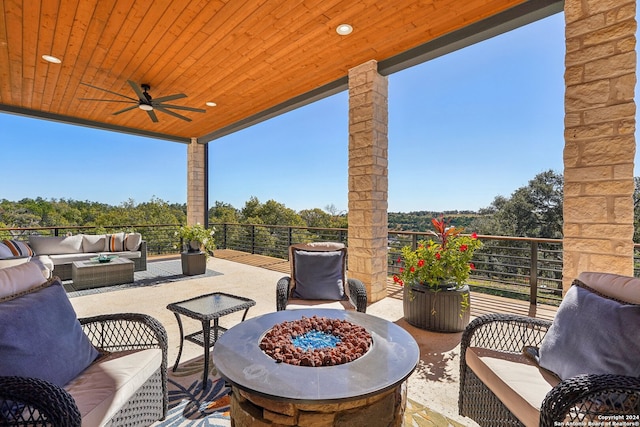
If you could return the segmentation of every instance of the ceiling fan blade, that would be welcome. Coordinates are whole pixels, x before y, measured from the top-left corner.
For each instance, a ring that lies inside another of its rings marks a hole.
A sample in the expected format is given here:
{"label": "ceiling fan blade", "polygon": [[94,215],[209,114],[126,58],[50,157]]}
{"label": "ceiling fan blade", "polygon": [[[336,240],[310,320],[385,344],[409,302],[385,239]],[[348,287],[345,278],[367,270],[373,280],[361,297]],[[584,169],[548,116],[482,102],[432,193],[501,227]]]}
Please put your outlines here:
{"label": "ceiling fan blade", "polygon": [[152,110],[148,110],[150,111],[146,111],[149,116],[154,123],[158,122],[158,119],[154,111]]}
{"label": "ceiling fan blade", "polygon": [[99,102],[108,102],[127,103],[131,103],[136,101],[113,100],[109,99],[105,99],[85,98],[78,98],[78,100],[98,101]]}
{"label": "ceiling fan blade", "polygon": [[130,80],[127,80],[127,81],[131,87],[132,87],[136,94],[139,98],[139,100],[146,100],[146,98],[143,91],[142,90],[136,83]]}
{"label": "ceiling fan blade", "polygon": [[175,95],[163,96],[165,97],[154,98],[153,101],[155,103],[162,103],[166,101],[168,101],[185,98],[188,97],[184,94],[173,94]]}
{"label": "ceiling fan blade", "polygon": [[196,112],[205,113],[206,111],[207,110],[191,107],[184,106],[165,104],[163,103],[156,106],[154,105],[156,107],[168,108],[182,110]]}
{"label": "ceiling fan blade", "polygon": [[155,109],[164,113],[168,114],[186,121],[190,122],[192,121],[191,119],[187,117],[171,111],[167,109],[162,106],[156,106]]}
{"label": "ceiling fan blade", "polygon": [[114,92],[110,90],[91,85],[86,83],[80,82],[80,84],[87,86],[106,92],[125,98],[132,100],[137,102],[138,100],[131,97]]}
{"label": "ceiling fan blade", "polygon": [[113,113],[113,115],[118,115],[125,112],[132,110],[139,107],[137,106],[139,105],[135,105],[131,106]]}

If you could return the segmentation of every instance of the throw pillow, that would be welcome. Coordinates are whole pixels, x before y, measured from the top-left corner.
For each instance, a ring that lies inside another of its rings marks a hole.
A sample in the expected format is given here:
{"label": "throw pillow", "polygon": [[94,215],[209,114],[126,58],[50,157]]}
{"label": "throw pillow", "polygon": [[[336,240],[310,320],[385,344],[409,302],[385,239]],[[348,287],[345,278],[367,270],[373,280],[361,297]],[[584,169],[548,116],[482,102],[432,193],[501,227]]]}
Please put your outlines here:
{"label": "throw pillow", "polygon": [[124,242],[125,232],[119,232],[121,233],[109,234],[106,235],[106,245],[103,251],[112,252],[119,252],[124,251]]}
{"label": "throw pillow", "polygon": [[552,325],[542,341],[539,352],[539,362],[541,367],[553,372],[562,380],[581,374],[613,374],[640,377],[640,330],[636,325],[640,325],[640,306],[609,299],[574,284],[569,290],[562,301]]}
{"label": "throw pillow", "polygon": [[106,243],[106,235],[82,235],[82,248],[84,253],[96,253],[105,251]]}
{"label": "throw pillow", "polygon": [[142,237],[140,233],[128,233],[125,237],[125,249],[129,251],[136,251],[138,250],[142,240]]}
{"label": "throw pillow", "polygon": [[34,251],[30,248],[28,244],[17,240],[3,240],[3,244],[10,249],[11,253],[15,256],[33,256],[35,255]]}
{"label": "throw pillow", "polygon": [[13,257],[14,256],[12,252],[4,243],[0,243],[0,259],[5,258]]}
{"label": "throw pillow", "polygon": [[60,280],[54,280],[49,285],[34,291],[0,303],[0,341],[0,376],[18,376],[39,378],[53,383],[61,387],[77,376],[97,358],[99,354],[84,333]]}
{"label": "throw pillow", "polygon": [[297,250],[293,252],[294,262],[295,287],[293,293],[293,298],[319,300],[340,300],[344,299],[345,261],[346,249],[334,251],[307,251]]}
{"label": "throw pillow", "polygon": [[24,263],[10,267],[0,269],[0,300],[25,291],[42,284],[46,281],[39,265],[34,262],[24,262]]}

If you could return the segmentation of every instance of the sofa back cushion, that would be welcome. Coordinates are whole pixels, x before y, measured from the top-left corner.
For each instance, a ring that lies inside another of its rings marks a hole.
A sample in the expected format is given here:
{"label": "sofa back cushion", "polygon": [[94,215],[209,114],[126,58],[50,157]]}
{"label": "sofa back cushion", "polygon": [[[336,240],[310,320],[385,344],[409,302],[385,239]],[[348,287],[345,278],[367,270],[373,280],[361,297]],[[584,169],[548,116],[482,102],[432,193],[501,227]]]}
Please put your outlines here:
{"label": "sofa back cushion", "polygon": [[0,268],[0,300],[26,291],[42,284],[46,281],[44,277],[40,265],[34,262],[30,262],[28,258],[23,258],[22,264],[4,268]]}
{"label": "sofa back cushion", "polygon": [[585,284],[590,288],[604,295],[618,300],[640,305],[640,279],[638,278],[608,273],[592,272],[584,272],[579,275],[577,279],[581,282]]}
{"label": "sofa back cushion", "polygon": [[0,259],[13,257],[15,256],[9,247],[2,242],[0,242]]}
{"label": "sofa back cushion", "polygon": [[39,378],[53,383],[61,387],[77,376],[97,358],[99,354],[84,333],[72,306],[60,281],[56,279],[49,282],[43,287],[34,288],[31,292],[0,302],[0,346],[0,376],[18,376]]}
{"label": "sofa back cushion", "polygon": [[50,255],[55,254],[82,253],[82,235],[66,236],[37,236],[33,235],[29,237],[29,243],[36,254],[41,255],[45,254]]}
{"label": "sofa back cushion", "polygon": [[31,256],[35,255],[35,251],[26,243],[21,241],[8,239],[2,241],[3,245],[7,247],[10,251],[13,256]]}
{"label": "sofa back cushion", "polygon": [[640,377],[640,327],[640,305],[626,303],[607,298],[589,289],[577,279],[563,299],[552,325],[543,339],[539,351],[539,360],[540,366],[553,372],[564,380],[580,374],[610,374]]}
{"label": "sofa back cushion", "polygon": [[106,235],[103,234],[99,235],[82,235],[82,249],[84,253],[96,253],[105,251],[106,241]]}

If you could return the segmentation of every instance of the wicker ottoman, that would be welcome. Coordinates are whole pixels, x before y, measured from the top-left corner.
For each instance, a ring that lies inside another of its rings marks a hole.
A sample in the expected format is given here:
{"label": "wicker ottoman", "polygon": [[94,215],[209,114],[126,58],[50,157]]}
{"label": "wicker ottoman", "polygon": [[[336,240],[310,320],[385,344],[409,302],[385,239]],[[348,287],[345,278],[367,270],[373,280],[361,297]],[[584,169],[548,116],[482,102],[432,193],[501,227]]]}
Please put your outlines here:
{"label": "wicker ottoman", "polygon": [[91,260],[81,261],[74,261],[72,265],[72,275],[73,285],[76,290],[107,286],[134,282],[134,262],[126,258],[118,257],[106,263]]}

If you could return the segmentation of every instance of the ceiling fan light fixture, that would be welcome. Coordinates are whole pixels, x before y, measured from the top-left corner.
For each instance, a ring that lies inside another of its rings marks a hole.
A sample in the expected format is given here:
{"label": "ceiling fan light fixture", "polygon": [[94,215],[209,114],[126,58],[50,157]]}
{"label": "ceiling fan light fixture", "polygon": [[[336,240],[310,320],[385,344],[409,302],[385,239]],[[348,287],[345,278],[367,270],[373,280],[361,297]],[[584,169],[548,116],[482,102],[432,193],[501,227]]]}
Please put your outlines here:
{"label": "ceiling fan light fixture", "polygon": [[153,106],[148,104],[140,104],[139,107],[142,110],[147,111],[151,111],[153,110]]}
{"label": "ceiling fan light fixture", "polygon": [[340,35],[346,35],[351,34],[352,30],[353,32],[353,28],[351,25],[347,24],[341,24],[336,27],[336,32]]}
{"label": "ceiling fan light fixture", "polygon": [[56,64],[60,64],[62,62],[61,59],[58,58],[54,56],[45,54],[46,55],[42,55],[42,59],[43,59],[48,62]]}
{"label": "ceiling fan light fixture", "polygon": [[215,102],[209,101],[210,102],[206,102],[205,104],[210,107],[214,107],[218,105]]}

